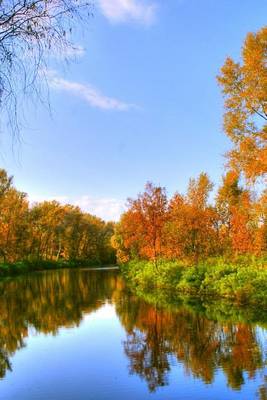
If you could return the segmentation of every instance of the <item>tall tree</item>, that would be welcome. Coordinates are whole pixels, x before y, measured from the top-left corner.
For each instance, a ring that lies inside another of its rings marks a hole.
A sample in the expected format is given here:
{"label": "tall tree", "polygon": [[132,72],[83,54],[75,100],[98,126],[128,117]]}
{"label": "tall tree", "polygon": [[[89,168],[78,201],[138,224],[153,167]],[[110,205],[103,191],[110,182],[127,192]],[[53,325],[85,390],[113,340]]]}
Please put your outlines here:
{"label": "tall tree", "polygon": [[218,81],[221,86],[225,99],[224,130],[235,146],[228,154],[231,167],[243,172],[246,178],[251,181],[255,181],[259,177],[266,177],[267,171],[267,26],[255,33],[249,33],[246,38],[242,50],[242,58],[240,62],[235,62],[232,58],[228,57],[221,69],[221,73],[218,77]]}

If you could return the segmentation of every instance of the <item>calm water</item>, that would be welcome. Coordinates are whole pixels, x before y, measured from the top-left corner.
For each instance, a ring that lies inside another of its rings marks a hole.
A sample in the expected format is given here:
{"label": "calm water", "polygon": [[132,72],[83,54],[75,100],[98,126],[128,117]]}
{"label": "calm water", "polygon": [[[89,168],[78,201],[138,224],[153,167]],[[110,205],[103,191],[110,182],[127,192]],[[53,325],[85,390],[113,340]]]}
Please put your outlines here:
{"label": "calm water", "polygon": [[267,323],[260,311],[236,310],[222,303],[216,306],[193,303],[176,305],[154,306],[130,294],[117,271],[71,271],[65,270],[28,275],[0,283],[0,400],[39,400],[111,400],[151,399],[172,400],[198,399],[204,400],[267,399],[267,379],[266,356]]}

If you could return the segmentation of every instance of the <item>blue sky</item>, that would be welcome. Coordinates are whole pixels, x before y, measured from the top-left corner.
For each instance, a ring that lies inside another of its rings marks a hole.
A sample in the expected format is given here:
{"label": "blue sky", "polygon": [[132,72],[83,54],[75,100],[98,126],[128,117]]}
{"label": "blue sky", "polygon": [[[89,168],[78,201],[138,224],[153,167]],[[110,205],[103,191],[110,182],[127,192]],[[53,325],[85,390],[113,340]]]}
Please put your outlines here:
{"label": "blue sky", "polygon": [[49,72],[50,94],[52,117],[44,107],[32,105],[27,107],[27,125],[22,131],[23,143],[11,150],[11,141],[3,129],[1,136],[1,166],[14,176],[17,188],[27,192],[31,200],[55,199],[80,205],[84,209],[107,219],[118,218],[127,197],[135,196],[148,180],[166,186],[169,196],[176,191],[185,191],[189,178],[207,170],[214,183],[218,182],[223,172],[224,159],[223,155],[230,145],[222,130],[223,101],[215,78],[227,54],[238,59],[243,40],[248,31],[255,31],[266,24],[267,0],[96,0],[94,15],[89,21],[82,33],[77,33],[75,40],[77,47],[75,60],[66,67],[57,62]]}

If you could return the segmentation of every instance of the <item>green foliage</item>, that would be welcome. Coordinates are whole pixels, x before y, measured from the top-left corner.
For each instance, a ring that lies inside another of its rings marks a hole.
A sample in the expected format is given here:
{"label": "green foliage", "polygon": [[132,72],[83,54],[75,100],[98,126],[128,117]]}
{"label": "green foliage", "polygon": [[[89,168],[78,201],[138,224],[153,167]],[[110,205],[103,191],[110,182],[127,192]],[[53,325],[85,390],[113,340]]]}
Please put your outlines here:
{"label": "green foliage", "polygon": [[185,270],[184,274],[182,276],[180,281],[177,286],[177,289],[183,291],[181,292],[196,294],[198,293],[201,287],[203,281],[204,281],[207,270],[208,269],[204,266],[194,266]]}
{"label": "green foliage", "polygon": [[196,266],[186,266],[178,262],[160,261],[157,267],[153,262],[141,261],[130,262],[122,267],[122,272],[133,286],[143,290],[152,289],[169,290],[177,296],[183,294],[194,296],[218,298],[225,298],[240,304],[260,304],[267,308],[267,277],[266,258],[257,259],[253,258],[249,260],[247,257],[242,257],[232,262],[223,261],[223,259],[216,259],[208,260],[207,263]]}
{"label": "green foliage", "polygon": [[140,286],[144,288],[160,287],[161,288],[173,288],[180,280],[182,276],[185,266],[176,262],[166,261],[162,262],[162,261],[155,265],[155,263],[146,261],[132,261],[125,265],[121,266],[122,271],[129,279],[135,286]]}

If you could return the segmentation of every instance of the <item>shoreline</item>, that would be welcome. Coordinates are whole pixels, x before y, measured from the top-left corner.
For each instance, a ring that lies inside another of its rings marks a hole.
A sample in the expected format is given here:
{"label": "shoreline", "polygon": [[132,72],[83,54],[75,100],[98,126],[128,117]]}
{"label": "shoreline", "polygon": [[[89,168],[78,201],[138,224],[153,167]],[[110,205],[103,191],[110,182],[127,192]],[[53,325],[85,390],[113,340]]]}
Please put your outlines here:
{"label": "shoreline", "polygon": [[94,261],[76,261],[78,262],[70,261],[48,261],[40,260],[39,262],[35,261],[34,262],[24,261],[13,263],[4,263],[0,264],[0,281],[4,278],[9,278],[30,273],[35,272],[42,272],[55,270],[68,269],[73,269],[96,270],[106,270],[119,269],[119,267],[115,265],[105,265],[101,266],[101,264]]}

